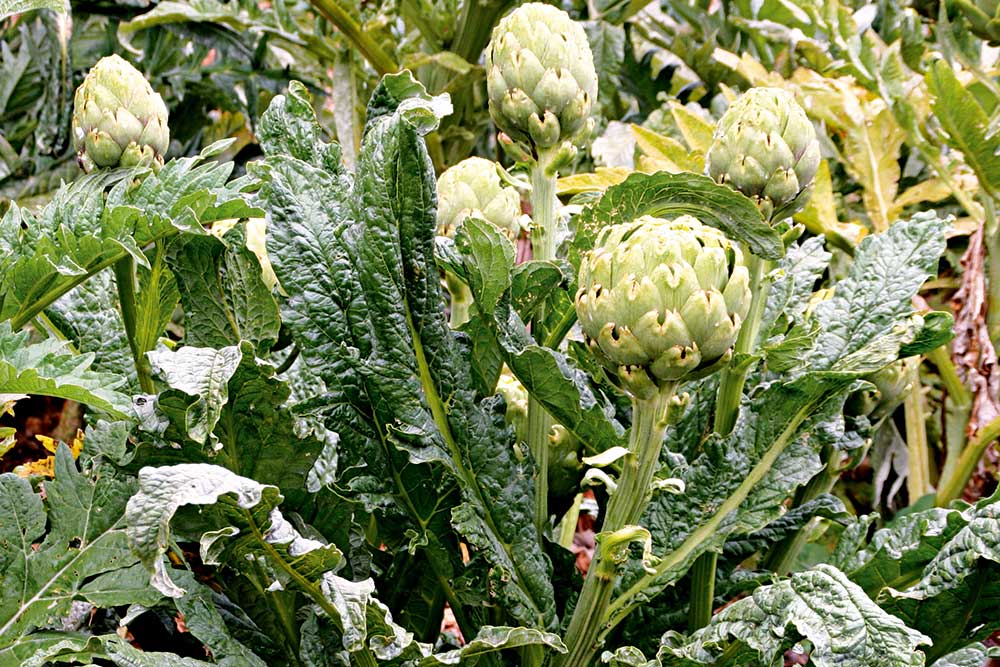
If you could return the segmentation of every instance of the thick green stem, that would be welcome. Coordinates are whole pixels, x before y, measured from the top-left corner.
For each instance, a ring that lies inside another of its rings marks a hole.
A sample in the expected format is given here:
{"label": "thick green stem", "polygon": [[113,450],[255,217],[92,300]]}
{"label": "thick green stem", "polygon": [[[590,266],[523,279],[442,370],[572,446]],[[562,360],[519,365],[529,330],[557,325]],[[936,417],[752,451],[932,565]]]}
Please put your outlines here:
{"label": "thick green stem", "polygon": [[691,593],[688,620],[688,631],[692,632],[706,626],[711,620],[714,609],[714,596],[717,562],[717,554],[713,552],[705,552],[695,562],[691,571]]}
{"label": "thick green stem", "polygon": [[950,355],[947,344],[928,353],[927,359],[934,364],[947,394],[947,400],[945,406],[945,449],[946,453],[940,477],[942,484],[954,476],[961,455],[965,448],[967,437],[966,431],[971,411],[972,397],[967,388],[962,384]]}
{"label": "thick green stem", "polygon": [[399,68],[391,56],[382,49],[350,14],[335,0],[310,0],[313,7],[353,43],[380,76],[389,73],[396,72]]}
{"label": "thick green stem", "polygon": [[955,468],[954,474],[947,478],[942,477],[939,486],[936,498],[936,504],[943,507],[960,497],[983,455],[990,444],[1000,436],[1000,416],[981,429],[974,439],[969,444],[963,452]]}
{"label": "thick green stem", "polygon": [[[738,365],[726,367],[721,373],[715,411],[714,432],[724,437],[731,432],[737,421],[746,379],[752,365],[741,360],[743,356],[754,352],[767,299],[768,287],[766,276],[771,267],[771,263],[754,255],[744,246],[743,251],[747,261],[751,294],[751,304],[746,320],[742,323],[734,349]],[[708,625],[714,606],[714,588],[716,575],[717,553],[707,552],[698,557],[692,569],[692,584],[688,623],[689,632]]]}
{"label": "thick green stem", "polygon": [[[546,260],[555,259],[557,230],[556,205],[556,173],[550,171],[543,155],[531,172],[532,191],[530,199],[533,223],[531,238],[534,259]],[[547,483],[549,439],[554,420],[534,397],[530,397],[528,407],[528,445],[536,467],[535,512],[535,524],[540,536],[545,536],[549,526],[548,489]],[[541,304],[532,323],[532,334],[540,341],[544,339],[546,308]]]}
{"label": "thick green stem", "polygon": [[905,363],[910,388],[904,402],[904,411],[906,430],[906,441],[908,453],[908,471],[907,486],[910,504],[914,503],[924,495],[932,491],[928,445],[926,430],[926,414],[919,374],[920,357],[910,357]]}
{"label": "thick green stem", "polygon": [[148,394],[155,393],[155,387],[153,383],[149,364],[138,341],[134,261],[131,256],[127,256],[114,263],[114,271],[121,312],[127,338],[134,362],[139,383],[142,391]]}
{"label": "thick green stem", "polygon": [[[754,352],[767,299],[768,288],[765,278],[771,263],[752,254],[744,247],[743,252],[748,258],[748,268],[752,300],[746,320],[742,323],[734,349],[734,357]],[[737,366],[729,366],[721,371],[715,414],[714,431],[723,436],[728,435],[736,424],[744,386],[751,364],[742,363]]]}
{"label": "thick green stem", "polygon": [[1000,237],[1000,230],[996,216],[994,199],[989,195],[984,193],[981,199],[984,208],[985,216],[984,242],[986,246],[986,262],[987,284],[987,326],[990,338],[995,347],[1000,343]]}
{"label": "thick green stem", "polygon": [[[611,495],[602,527],[602,534],[611,533],[638,522],[651,497],[651,484],[654,476],[659,469],[659,462],[670,404],[677,386],[672,384],[666,386],[655,396],[649,399],[633,399],[632,425],[629,442],[629,454],[624,457],[617,488]],[[598,546],[564,639],[569,652],[555,662],[561,667],[587,667],[596,648],[596,643],[614,587],[615,565]]]}
{"label": "thick green stem", "polygon": [[548,483],[547,472],[548,468],[550,435],[555,422],[551,416],[533,396],[529,396],[528,406],[527,433],[530,450],[535,463],[537,474],[535,482],[535,509],[534,513],[535,525],[541,539],[546,535],[549,525],[548,494]]}

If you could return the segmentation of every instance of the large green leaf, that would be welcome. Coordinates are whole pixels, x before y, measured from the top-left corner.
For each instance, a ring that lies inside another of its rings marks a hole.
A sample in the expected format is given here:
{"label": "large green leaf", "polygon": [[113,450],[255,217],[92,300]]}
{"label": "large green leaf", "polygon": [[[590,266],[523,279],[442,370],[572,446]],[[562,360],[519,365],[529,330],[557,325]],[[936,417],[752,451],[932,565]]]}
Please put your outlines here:
{"label": "large green leaf", "polygon": [[641,216],[675,217],[683,214],[692,215],[705,224],[718,228],[731,238],[746,244],[752,252],[767,259],[779,259],[784,252],[780,235],[764,221],[759,211],[750,200],[731,188],[717,184],[706,176],[684,173],[659,172],[651,175],[639,173],[632,174],[623,182],[608,189],[597,203],[585,210],[578,219],[571,257],[591,248],[601,228],[615,224],[632,221]]}
{"label": "large green leaf", "polygon": [[[808,639],[811,645],[809,661],[817,667],[924,667],[924,656],[915,648],[930,642],[928,638],[908,628],[898,619],[884,612],[841,572],[833,567],[822,565],[813,570],[793,574],[789,579],[755,590],[753,595],[734,603],[715,616],[709,625],[686,639],[673,634],[666,635],[659,656],[664,667],[679,667],[693,665],[746,665],[773,664],[797,637],[787,635],[787,628],[794,627],[797,636]],[[753,650],[742,652],[741,659],[727,659],[733,653],[725,650],[731,640],[736,640]]]}
{"label": "large green leaf", "polygon": [[47,9],[63,13],[68,13],[69,7],[67,0],[2,0],[0,3],[0,20],[4,20],[11,16],[41,9]]}
{"label": "large green leaf", "polygon": [[15,328],[22,326],[75,286],[120,259],[131,255],[141,266],[149,267],[141,248],[181,232],[205,235],[204,224],[220,219],[249,216],[259,212],[247,206],[237,185],[229,182],[233,163],[206,161],[226,145],[208,146],[199,157],[173,159],[155,174],[125,169],[99,171],[82,177],[58,191],[52,201],[37,215],[12,205],[0,222],[0,319],[11,319]]}
{"label": "large green leaf", "polygon": [[67,613],[73,600],[88,600],[91,593],[95,604],[110,606],[135,603],[154,604],[161,596],[142,582],[134,580],[128,568],[137,561],[128,549],[123,520],[125,504],[134,486],[134,481],[104,466],[82,472],[78,470],[68,447],[61,445],[55,454],[55,478],[44,483],[45,497],[33,491],[29,481],[8,473],[0,476],[0,585],[0,644],[9,645],[36,628],[46,626]]}
{"label": "large green leaf", "polygon": [[[467,351],[454,336],[444,317],[444,301],[433,256],[435,181],[421,135],[433,128],[443,107],[440,99],[430,98],[408,73],[387,77],[370,104],[368,124],[353,186],[343,177],[311,165],[316,155],[300,146],[297,156],[268,157],[260,173],[266,182],[260,196],[272,207],[271,252],[276,273],[289,296],[282,309],[311,369],[332,389],[328,404],[342,443],[358,439],[362,447],[347,455],[375,454],[359,465],[387,466],[387,474],[373,482],[405,504],[415,498],[416,485],[440,485],[443,478],[460,487],[462,503],[451,508],[453,524],[474,548],[474,553],[492,564],[492,585],[514,619],[529,626],[552,627],[556,619],[549,564],[530,524],[533,488],[530,470],[512,455],[511,436],[494,404],[477,401]],[[418,507],[407,507],[406,512],[420,523],[418,535],[424,532],[431,517]],[[410,461],[404,468],[398,465],[397,452],[404,452]],[[432,464],[425,472],[408,470],[414,464]],[[278,99],[272,108],[288,110],[287,102]],[[280,113],[266,121],[280,123]]]}
{"label": "large green leaf", "polygon": [[211,236],[186,236],[176,239],[171,246],[168,262],[176,278],[185,315],[185,343],[201,347],[223,347],[250,340],[263,353],[276,341],[280,324],[277,304],[263,280],[259,260],[246,246],[244,239],[245,230],[239,224],[221,240]]}
{"label": "large green leaf", "polygon": [[30,344],[28,332],[12,333],[10,323],[4,322],[0,324],[0,386],[4,393],[52,396],[81,402],[120,418],[131,414],[130,398],[115,390],[125,385],[125,380],[119,376],[89,370],[95,358],[95,352],[79,355],[68,353],[66,344],[54,339],[48,339],[36,344]]}

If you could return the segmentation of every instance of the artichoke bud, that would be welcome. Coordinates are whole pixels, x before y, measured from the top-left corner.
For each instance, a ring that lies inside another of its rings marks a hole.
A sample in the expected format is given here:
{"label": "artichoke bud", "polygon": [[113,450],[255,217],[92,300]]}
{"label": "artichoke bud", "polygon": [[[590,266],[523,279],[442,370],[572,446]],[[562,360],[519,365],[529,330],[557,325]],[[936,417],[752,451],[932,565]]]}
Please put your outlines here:
{"label": "artichoke bud", "polygon": [[504,367],[497,384],[497,392],[503,396],[506,404],[505,419],[508,425],[513,427],[519,441],[525,441],[527,437],[528,403],[528,392],[510,371],[508,368]]}
{"label": "artichoke bud", "polygon": [[707,173],[717,182],[729,185],[755,201],[765,218],[773,222],[787,218],[803,208],[808,201],[820,160],[819,143],[812,123],[790,93],[779,88],[752,88],[733,102],[718,124],[706,160]]}
{"label": "artichoke bud", "polygon": [[581,263],[575,306],[587,346],[619,385],[638,399],[650,398],[665,385],[706,375],[723,366],[731,356],[732,348],[751,301],[748,273],[740,248],[716,229],[705,225],[688,214],[669,221],[645,216],[633,222],[604,228],[593,250],[586,254]]}
{"label": "artichoke bud", "polygon": [[867,416],[871,422],[875,423],[888,416],[903,402],[906,393],[910,388],[903,362],[900,360],[864,378],[873,385],[875,389],[869,388],[856,391],[848,396],[845,406],[846,413],[853,416]]}
{"label": "artichoke bud", "polygon": [[529,3],[520,6],[501,20],[494,29],[487,53],[487,86],[491,116],[502,133],[537,150],[546,150],[565,141],[580,141],[591,126],[588,121],[597,91],[597,78],[590,46],[583,28],[560,9],[540,3]]}
{"label": "artichoke bud", "polygon": [[149,166],[156,170],[162,165],[169,143],[168,110],[161,97],[137,69],[116,54],[101,59],[90,70],[75,94],[72,126],[74,143],[82,169],[88,172],[101,168]]}
{"label": "artichoke bud", "polygon": [[520,196],[515,188],[504,184],[501,178],[498,164],[476,156],[462,161],[442,173],[437,182],[438,201],[437,220],[437,234],[452,237],[457,226],[470,216],[479,217],[494,225],[513,241],[520,233],[525,222],[520,207]]}

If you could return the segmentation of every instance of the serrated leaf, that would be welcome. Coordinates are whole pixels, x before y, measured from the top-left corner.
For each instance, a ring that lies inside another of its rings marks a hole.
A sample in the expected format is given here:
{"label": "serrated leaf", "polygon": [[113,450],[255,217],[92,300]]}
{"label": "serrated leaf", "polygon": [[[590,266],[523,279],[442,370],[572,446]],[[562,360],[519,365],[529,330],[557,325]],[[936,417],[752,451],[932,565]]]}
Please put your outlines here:
{"label": "serrated leaf", "polygon": [[739,640],[756,651],[760,662],[771,665],[784,651],[787,628],[794,628],[797,635],[811,642],[810,661],[818,667],[923,667],[925,657],[915,649],[918,645],[930,643],[927,637],[906,627],[900,620],[884,612],[841,572],[827,565],[821,565],[813,570],[795,573],[787,580],[757,589],[752,596],[734,603],[715,616],[707,627],[697,632],[685,641],[675,635],[666,636],[659,655],[664,667],[679,667],[686,665],[713,664],[730,639]]}
{"label": "serrated leaf", "polygon": [[135,599],[149,599],[149,589],[127,583],[127,568],[137,561],[128,549],[122,518],[126,501],[134,486],[129,478],[122,477],[104,466],[80,473],[67,446],[61,444],[55,453],[55,478],[44,484],[45,498],[33,491],[29,482],[12,474],[0,475],[0,584],[0,642],[8,646],[34,628],[46,625],[68,611],[74,599],[86,599],[85,589],[89,578],[96,602],[110,606],[129,603]]}
{"label": "serrated leaf", "polygon": [[177,239],[171,244],[167,260],[176,278],[185,315],[185,341],[188,345],[219,348],[245,341],[252,343],[263,353],[277,340],[280,323],[277,303],[263,280],[259,262],[254,254],[245,247],[245,231],[237,225],[221,241],[212,236],[190,236]]}
{"label": "serrated leaf", "polygon": [[25,332],[14,333],[9,322],[2,322],[0,326],[0,385],[5,393],[14,393],[50,396],[78,401],[118,418],[124,418],[131,413],[131,399],[115,390],[125,385],[125,380],[118,376],[89,370],[95,358],[95,353],[76,355],[67,353],[65,343],[50,338],[37,344],[29,344],[29,334]]}
{"label": "serrated leaf", "polygon": [[1000,191],[1000,157],[995,149],[996,142],[989,129],[990,121],[984,108],[972,93],[962,85],[949,63],[942,59],[935,62],[929,67],[925,76],[926,83],[933,96],[933,111],[953,146],[961,151],[966,161],[975,172],[983,188],[994,196]]}
{"label": "serrated leaf", "polygon": [[420,662],[418,667],[432,667],[436,665],[476,665],[480,656],[502,650],[529,646],[544,646],[558,653],[565,653],[566,649],[558,635],[529,628],[483,626],[475,637],[459,649],[431,655]]}

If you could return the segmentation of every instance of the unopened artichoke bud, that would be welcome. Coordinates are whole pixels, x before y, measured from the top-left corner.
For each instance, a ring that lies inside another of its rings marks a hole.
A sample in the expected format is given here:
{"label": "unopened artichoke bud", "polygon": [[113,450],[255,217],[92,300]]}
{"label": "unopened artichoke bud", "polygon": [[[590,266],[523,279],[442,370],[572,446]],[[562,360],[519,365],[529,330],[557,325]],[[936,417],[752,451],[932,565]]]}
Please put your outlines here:
{"label": "unopened artichoke bud", "polygon": [[169,144],[168,111],[161,97],[137,69],[116,54],[103,58],[93,66],[75,93],[72,123],[74,143],[81,166],[87,172],[102,168],[141,166],[150,166],[156,169],[162,164]]}
{"label": "unopened artichoke bud", "polygon": [[528,399],[528,392],[512,373],[505,366],[497,383],[497,392],[504,397],[506,405],[505,419],[508,424],[514,427],[518,440],[525,441],[527,437]]}
{"label": "unopened artichoke bud", "polygon": [[589,42],[581,25],[574,21],[562,10],[540,3],[529,3],[520,6],[501,20],[494,29],[486,57],[487,79],[490,112],[497,127],[515,140],[540,149],[548,149],[568,141],[575,140],[591,127],[590,113],[597,94],[597,78]]}
{"label": "unopened artichoke bud", "polygon": [[850,415],[857,416],[867,416],[871,422],[875,423],[892,413],[903,401],[906,393],[910,387],[903,362],[900,360],[864,378],[873,384],[875,388],[859,390],[849,395],[845,405],[845,412]]}
{"label": "unopened artichoke bud", "polygon": [[523,219],[520,206],[520,196],[515,188],[504,184],[498,170],[500,166],[489,160],[477,157],[471,157],[460,162],[442,173],[437,182],[438,203],[437,218],[437,235],[452,237],[458,225],[470,216],[479,217],[493,224],[512,240],[521,233]]}
{"label": "unopened artichoke bud", "polygon": [[820,160],[820,149],[813,125],[790,93],[778,88],[752,88],[733,102],[718,124],[706,160],[708,174],[717,182],[729,185],[755,201],[766,219],[776,223],[802,209],[808,201]]}
{"label": "unopened artichoke bud", "polygon": [[595,247],[582,259],[575,305],[588,348],[627,392],[640,399],[650,398],[665,385],[710,374],[727,362],[751,301],[748,272],[740,249],[719,231],[706,225],[688,214],[669,221],[645,216],[634,222],[604,228]]}

